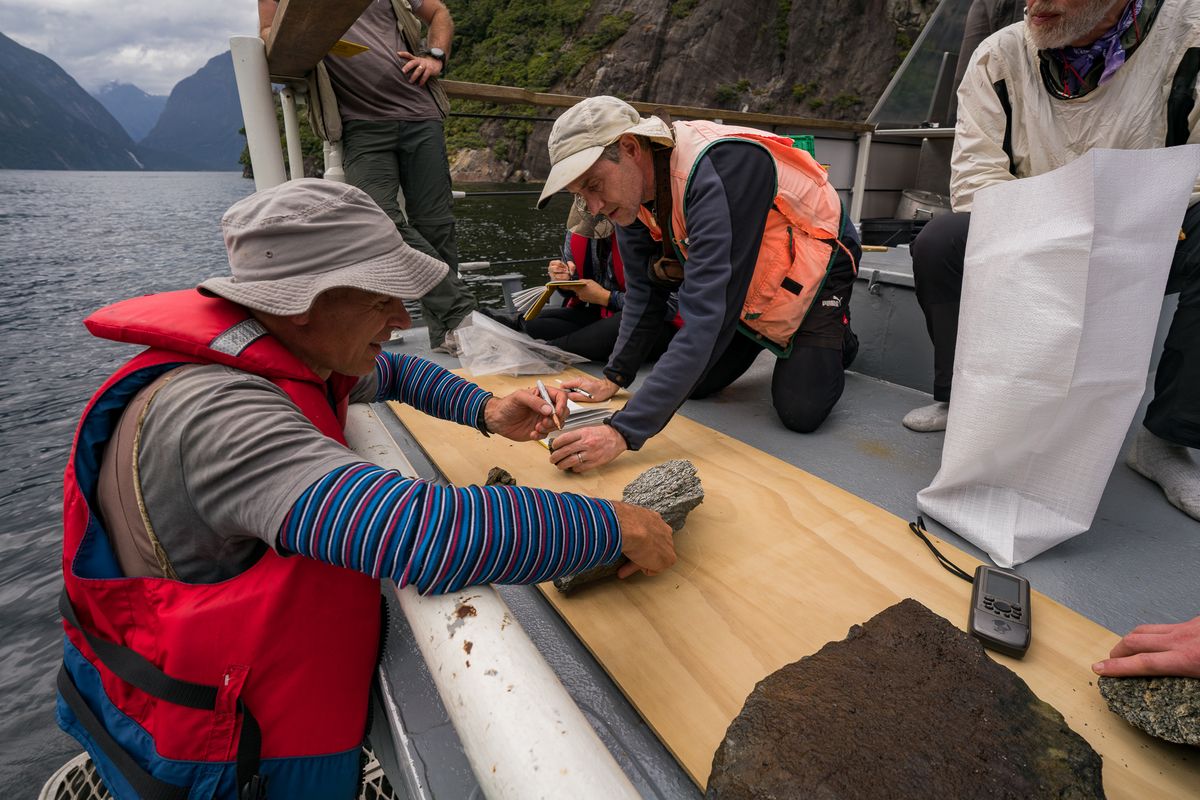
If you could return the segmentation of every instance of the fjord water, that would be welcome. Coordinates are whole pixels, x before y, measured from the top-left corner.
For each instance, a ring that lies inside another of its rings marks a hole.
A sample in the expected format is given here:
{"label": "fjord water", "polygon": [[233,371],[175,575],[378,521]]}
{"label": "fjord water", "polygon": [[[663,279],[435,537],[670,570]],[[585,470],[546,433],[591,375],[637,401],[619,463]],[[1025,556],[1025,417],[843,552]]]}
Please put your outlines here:
{"label": "fjord water", "polygon": [[[0,171],[0,412],[0,703],[0,797],[33,797],[52,772],[81,748],[55,726],[53,681],[60,661],[62,635],[55,601],[61,586],[61,520],[62,476],[77,419],[94,389],[137,348],[91,337],[81,324],[84,317],[103,305],[134,295],[188,288],[227,269],[218,222],[223,210],[255,188],[237,173],[161,173]],[[532,194],[462,200],[457,203],[459,255],[463,261],[494,261],[554,255],[559,249],[568,203],[558,197],[545,212],[534,211]],[[502,301],[495,275],[520,271],[527,284],[545,279],[545,262],[493,268],[467,278],[483,304],[497,306]],[[513,186],[470,186],[468,190],[525,188]]]}

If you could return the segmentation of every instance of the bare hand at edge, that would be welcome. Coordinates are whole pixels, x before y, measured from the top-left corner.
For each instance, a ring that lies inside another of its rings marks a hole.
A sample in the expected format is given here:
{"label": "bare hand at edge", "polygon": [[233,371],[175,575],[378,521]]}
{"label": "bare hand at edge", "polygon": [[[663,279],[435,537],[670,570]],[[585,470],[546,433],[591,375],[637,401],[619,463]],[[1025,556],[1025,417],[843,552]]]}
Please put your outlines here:
{"label": "bare hand at edge", "polygon": [[659,514],[650,510],[621,502],[612,501],[612,505],[621,529],[623,554],[630,560],[619,568],[618,576],[623,579],[640,571],[649,576],[654,576],[664,571],[674,564],[676,559],[672,530]]}
{"label": "bare hand at edge", "polygon": [[1114,677],[1149,676],[1163,675],[1200,678],[1200,615],[1190,621],[1172,624],[1151,624],[1138,626],[1119,641],[1110,653],[1110,657],[1093,665],[1093,671],[1103,676]]}

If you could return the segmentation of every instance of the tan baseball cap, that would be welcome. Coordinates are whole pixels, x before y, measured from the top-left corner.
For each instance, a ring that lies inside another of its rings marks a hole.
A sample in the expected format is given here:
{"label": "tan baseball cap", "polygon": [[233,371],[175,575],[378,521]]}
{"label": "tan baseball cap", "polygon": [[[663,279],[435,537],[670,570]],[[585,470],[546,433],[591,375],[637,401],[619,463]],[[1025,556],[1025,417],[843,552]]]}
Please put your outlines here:
{"label": "tan baseball cap", "polygon": [[654,116],[644,118],[629,104],[613,96],[598,96],[583,100],[563,113],[555,122],[549,137],[548,150],[552,167],[537,204],[541,209],[551,196],[564,189],[590,168],[602,154],[604,148],[626,134],[643,135],[658,143],[670,146],[674,144],[672,131],[664,121]]}

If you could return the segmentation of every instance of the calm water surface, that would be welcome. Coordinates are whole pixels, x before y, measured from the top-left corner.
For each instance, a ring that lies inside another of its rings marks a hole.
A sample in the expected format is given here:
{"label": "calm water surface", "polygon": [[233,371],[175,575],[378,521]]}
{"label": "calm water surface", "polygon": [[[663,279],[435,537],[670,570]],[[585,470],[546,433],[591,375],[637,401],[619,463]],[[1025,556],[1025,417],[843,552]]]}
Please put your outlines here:
{"label": "calm water surface", "polygon": [[[227,270],[218,224],[222,211],[253,190],[253,183],[234,173],[143,173],[0,171],[0,368],[8,378],[0,383],[0,672],[0,798],[34,797],[50,774],[80,748],[54,722],[54,680],[61,654],[61,632],[55,599],[61,587],[61,478],[77,418],[94,389],[136,349],[90,337],[80,322],[91,311],[127,296],[186,288]],[[568,205],[560,196],[544,213],[533,210],[534,195],[461,200],[457,204],[459,254],[463,261],[495,261],[549,256],[557,252]],[[496,275],[520,271],[528,283],[544,278],[544,262],[497,267],[467,277],[482,304],[501,305]],[[520,189],[512,186],[477,186],[464,189]]]}

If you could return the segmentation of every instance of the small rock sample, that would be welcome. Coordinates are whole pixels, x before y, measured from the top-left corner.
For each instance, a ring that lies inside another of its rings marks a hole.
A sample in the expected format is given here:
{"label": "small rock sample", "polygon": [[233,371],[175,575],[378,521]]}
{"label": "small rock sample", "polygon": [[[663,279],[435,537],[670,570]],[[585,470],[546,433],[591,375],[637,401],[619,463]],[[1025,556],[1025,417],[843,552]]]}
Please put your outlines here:
{"label": "small rock sample", "polygon": [[1101,677],[1098,682],[1101,694],[1107,702],[1109,709],[1133,725],[1154,736],[1176,743],[1200,746],[1200,679],[1185,677],[1139,677],[1121,678]]}
{"label": "small rock sample", "polygon": [[[623,491],[622,501],[658,512],[676,533],[682,528],[688,514],[703,501],[704,492],[695,467],[690,461],[677,459],[662,463],[645,471],[627,485]],[[618,569],[629,560],[623,557],[612,564],[598,567],[570,576],[556,579],[552,582],[562,593],[569,594],[579,587],[616,574]]]}
{"label": "small rock sample", "polygon": [[863,798],[1104,798],[1100,756],[1070,728],[1055,709],[1037,698],[1019,676],[988,658],[977,641],[916,601],[908,598],[850,630],[845,640],[828,643],[817,653],[785,666],[758,683],[715,754],[706,795],[711,800],[744,800],[774,798],[826,798],[836,800]]}
{"label": "small rock sample", "polygon": [[490,468],[484,485],[490,486],[493,485],[517,485],[515,478],[506,470],[498,466]]}

